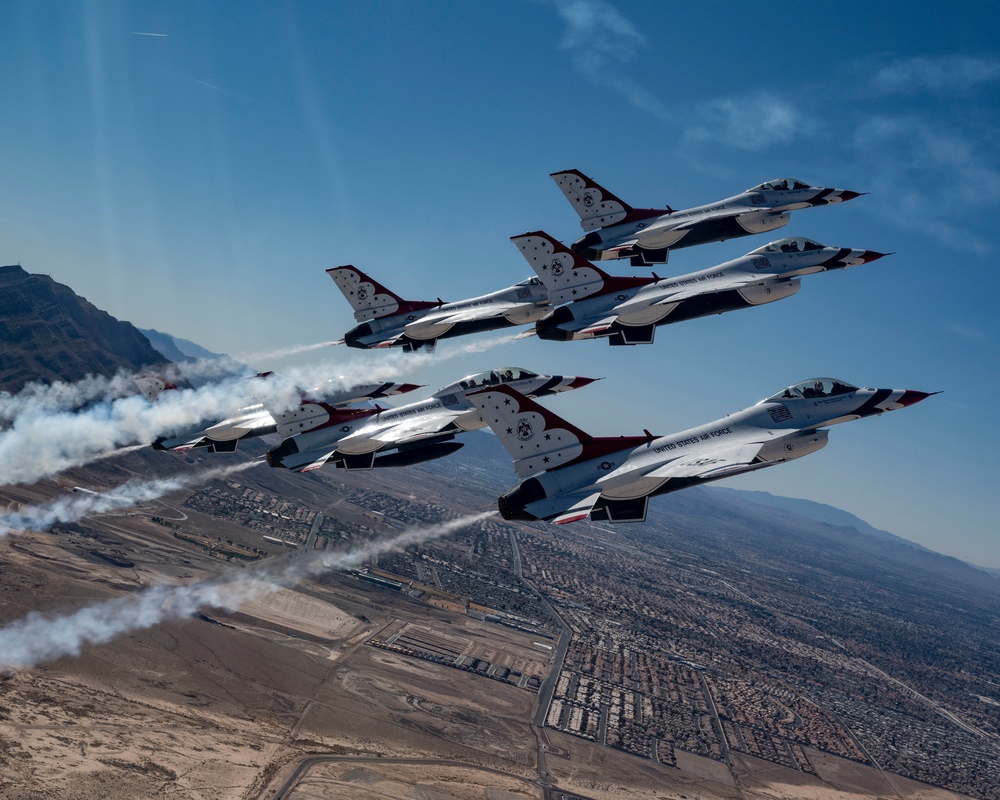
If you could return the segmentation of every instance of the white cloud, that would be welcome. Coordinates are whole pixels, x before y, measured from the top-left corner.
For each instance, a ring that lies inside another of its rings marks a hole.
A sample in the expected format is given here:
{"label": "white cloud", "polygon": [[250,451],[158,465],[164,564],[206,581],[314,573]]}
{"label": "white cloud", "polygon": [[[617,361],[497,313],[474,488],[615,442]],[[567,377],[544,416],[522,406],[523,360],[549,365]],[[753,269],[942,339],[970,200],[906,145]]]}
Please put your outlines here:
{"label": "white cloud", "polygon": [[786,144],[796,138],[813,133],[813,126],[791,103],[771,92],[763,91],[740,97],[721,98],[707,102],[693,113],[692,118],[699,120],[687,128],[684,135],[687,140],[698,142],[719,142],[737,149],[755,151],[771,146]]}
{"label": "white cloud", "polygon": [[619,95],[635,108],[651,115],[662,122],[672,121],[665,106],[647,89],[624,75],[621,67],[633,58],[637,50],[647,45],[646,40],[636,27],[615,8],[603,0],[552,0],[557,11],[568,27],[559,47],[570,53],[575,67],[588,80]]}
{"label": "white cloud", "polygon": [[980,209],[1000,203],[1000,175],[990,143],[967,131],[949,126],[941,119],[915,115],[870,117],[856,127],[854,139],[855,149],[870,164],[872,177],[893,200],[884,206],[896,223],[908,228],[918,228],[945,243],[967,252],[987,253],[992,245],[973,231]]}
{"label": "white cloud", "polygon": [[1000,60],[957,55],[951,55],[934,58],[922,57],[896,60],[874,73],[873,80],[876,90],[888,94],[913,94],[925,91],[935,93],[963,93],[984,84],[1000,80]]}

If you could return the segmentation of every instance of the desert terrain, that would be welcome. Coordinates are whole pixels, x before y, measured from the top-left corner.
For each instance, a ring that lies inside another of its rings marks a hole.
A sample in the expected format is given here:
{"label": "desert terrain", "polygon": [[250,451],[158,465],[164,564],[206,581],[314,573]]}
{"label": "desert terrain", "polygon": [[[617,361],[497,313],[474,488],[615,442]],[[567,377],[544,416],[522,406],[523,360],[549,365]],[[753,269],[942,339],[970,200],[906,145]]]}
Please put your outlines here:
{"label": "desert terrain", "polygon": [[[541,725],[569,635],[532,584],[502,587],[496,569],[519,575],[521,553],[492,554],[518,531],[489,520],[476,523],[471,534],[438,540],[436,547],[470,556],[462,579],[486,581],[474,598],[448,588],[444,556],[421,557],[414,565],[417,577],[402,575],[408,551],[379,554],[358,568],[275,582],[264,565],[347,549],[366,539],[390,536],[410,524],[467,514],[483,497],[456,494],[455,485],[429,474],[392,472],[385,482],[343,473],[294,484],[265,470],[254,470],[118,514],[0,540],[0,617],[5,628],[39,614],[56,621],[97,603],[138,597],[149,586],[183,586],[214,579],[246,598],[235,609],[213,607],[128,630],[101,643],[0,675],[0,796],[14,800],[172,797],[196,799],[471,798],[644,798],[663,800],[861,800],[956,800],[962,796],[827,753],[809,751],[815,775],[735,752],[728,763],[674,748],[670,765]],[[32,503],[67,492],[66,483],[97,486],[102,475],[84,469],[56,484],[4,488],[4,504]],[[277,539],[300,544],[296,549],[266,540],[258,525],[262,512],[241,517],[235,503],[276,504],[287,524]],[[141,472],[149,454],[133,454],[113,470]]]}

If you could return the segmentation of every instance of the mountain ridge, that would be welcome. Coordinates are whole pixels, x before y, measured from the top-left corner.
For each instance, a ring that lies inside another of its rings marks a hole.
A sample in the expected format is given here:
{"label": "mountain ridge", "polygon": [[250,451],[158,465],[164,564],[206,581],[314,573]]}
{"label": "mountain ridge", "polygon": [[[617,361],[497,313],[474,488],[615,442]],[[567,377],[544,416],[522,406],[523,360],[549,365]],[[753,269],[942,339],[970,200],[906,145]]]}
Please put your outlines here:
{"label": "mountain ridge", "polygon": [[89,375],[112,376],[121,369],[136,371],[168,361],[133,324],[117,319],[49,276],[29,273],[19,265],[0,265],[0,389],[15,392],[31,381],[77,381]]}

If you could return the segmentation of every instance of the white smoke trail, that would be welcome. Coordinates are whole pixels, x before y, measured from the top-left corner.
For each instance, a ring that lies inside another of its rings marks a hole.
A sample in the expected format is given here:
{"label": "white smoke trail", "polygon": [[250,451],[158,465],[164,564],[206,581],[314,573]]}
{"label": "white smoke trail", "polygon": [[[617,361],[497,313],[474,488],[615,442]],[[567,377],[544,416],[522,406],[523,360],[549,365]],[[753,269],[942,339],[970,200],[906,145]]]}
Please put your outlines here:
{"label": "white smoke trail", "polygon": [[134,394],[136,390],[130,373],[120,371],[111,377],[89,375],[77,382],[58,381],[50,384],[39,382],[27,383],[18,393],[0,392],[0,424],[5,424],[26,413],[52,413],[81,407],[96,400],[110,400]]}
{"label": "white smoke trail", "polygon": [[165,620],[192,616],[205,606],[235,611],[243,602],[268,590],[268,581],[285,585],[293,584],[305,577],[359,565],[372,556],[439,538],[492,516],[495,512],[487,512],[433,525],[411,527],[390,538],[374,541],[354,549],[337,553],[328,553],[317,559],[291,558],[271,561],[206,580],[180,586],[158,585],[127,596],[95,604],[68,614],[49,616],[34,612],[0,630],[0,669],[23,669],[67,655],[78,655],[84,646],[105,643],[122,634],[154,626]]}
{"label": "white smoke trail", "polygon": [[[54,399],[50,405],[31,406],[25,393],[6,397],[9,414],[19,409],[9,428],[0,432],[0,485],[27,484],[112,455],[127,445],[152,442],[162,435],[181,432],[207,420],[213,422],[232,416],[249,402],[251,393],[272,413],[290,410],[300,401],[294,386],[307,390],[321,385],[334,390],[377,381],[397,380],[413,374],[429,364],[484,351],[524,338],[523,332],[449,348],[439,354],[393,352],[369,354],[355,361],[344,360],[293,368],[286,373],[287,381],[258,381],[250,389],[242,377],[233,377],[236,361],[207,359],[185,363],[185,373],[214,379],[197,388],[163,392],[152,404],[137,394],[106,401],[73,413]],[[96,394],[103,378],[50,388],[49,397],[79,398]],[[125,376],[119,376],[107,385],[122,385]],[[179,381],[180,377],[167,373],[166,378]]]}
{"label": "white smoke trail", "polygon": [[442,355],[443,359],[474,353],[485,352],[496,347],[534,336],[535,332],[533,329],[514,334],[509,334],[479,341],[468,343],[455,348],[449,347]]}
{"label": "white smoke trail", "polygon": [[122,447],[140,443],[148,443],[169,430],[191,426],[206,417],[220,419],[238,411],[240,397],[232,382],[210,385],[197,390],[166,391],[153,405],[136,395],[93,406],[79,412],[29,413],[18,416],[9,429],[0,433],[0,485],[31,483],[71,467],[79,466],[107,456]]}
{"label": "white smoke trail", "polygon": [[223,478],[261,463],[261,461],[252,461],[229,466],[211,469],[151,481],[129,481],[107,492],[68,495],[45,504],[7,513],[0,515],[0,540],[12,533],[34,530],[45,530],[58,523],[74,522],[86,516],[102,514],[159,498],[166,494],[215,479]]}
{"label": "white smoke trail", "polygon": [[338,345],[340,341],[328,341],[319,343],[295,345],[275,350],[251,353],[238,357],[242,360],[252,364],[257,363],[265,363],[274,359],[283,358],[303,353]]}

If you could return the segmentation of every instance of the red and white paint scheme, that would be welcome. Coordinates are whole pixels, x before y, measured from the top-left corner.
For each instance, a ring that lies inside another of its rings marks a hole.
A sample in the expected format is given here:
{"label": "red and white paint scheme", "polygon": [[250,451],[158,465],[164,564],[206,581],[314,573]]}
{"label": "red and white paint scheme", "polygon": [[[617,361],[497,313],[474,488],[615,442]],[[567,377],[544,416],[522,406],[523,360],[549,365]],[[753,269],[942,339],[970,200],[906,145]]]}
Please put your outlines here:
{"label": "red and white paint scheme", "polygon": [[633,267],[667,263],[670,250],[770,231],[786,225],[793,210],[844,202],[862,195],[854,191],[817,187],[789,178],[764,182],[734,196],[710,204],[679,210],[668,207],[657,209],[632,207],[576,169],[552,173],[552,177],[578,214],[585,236],[573,244],[572,248],[590,261],[598,261],[630,258]]}
{"label": "red and white paint scheme", "polygon": [[593,437],[508,386],[487,387],[468,396],[513,458],[514,469],[522,482],[497,500],[502,517],[513,520],[542,520],[563,524],[587,519],[638,523],[646,518],[649,497],[798,459],[826,446],[829,426],[909,406],[926,399],[931,393],[909,390],[860,388],[832,378],[815,378],[796,384],[750,407],[710,423],[664,437],[644,431],[642,436]]}
{"label": "red and white paint scheme", "polygon": [[[269,372],[254,376],[248,380],[266,380],[272,386],[278,382],[279,391],[264,392],[270,398],[262,403],[255,403],[242,408],[232,416],[201,428],[157,439],[151,446],[158,450],[184,451],[203,446],[213,453],[235,453],[240,440],[281,432],[297,425],[299,430],[310,430],[325,424],[331,415],[363,414],[363,410],[340,408],[346,405],[388,397],[412,391],[421,387],[416,384],[386,382],[346,387],[342,381],[331,379],[326,386],[302,391]],[[277,396],[288,395],[278,402]]]}
{"label": "red and white paint scheme", "polygon": [[515,388],[523,396],[540,397],[587,386],[595,380],[586,377],[541,375],[522,368],[508,367],[470,375],[439,390],[427,399],[394,408],[378,408],[357,413],[353,416],[331,416],[329,422],[301,433],[295,433],[267,453],[269,466],[287,468],[296,472],[310,472],[329,462],[340,468],[363,469],[386,466],[402,466],[442,457],[462,447],[462,443],[452,441],[457,434],[485,427],[479,411],[468,399],[468,394],[489,386],[507,386]]}
{"label": "red and white paint scheme", "polygon": [[533,277],[497,292],[456,302],[432,301],[407,301],[353,266],[348,265],[326,270],[353,308],[355,319],[360,324],[346,333],[342,342],[351,347],[366,349],[373,348],[402,347],[405,351],[433,350],[437,340],[536,322],[550,310],[547,291],[538,278]]}
{"label": "red and white paint scheme", "polygon": [[876,251],[828,247],[806,238],[788,238],[769,243],[741,257],[703,270],[671,278],[647,277],[618,277],[609,275],[544,232],[532,232],[511,238],[548,290],[553,305],[558,306],[534,326],[538,338],[564,341],[605,337],[611,345],[651,344],[658,326],[774,302],[798,293],[802,276],[873,262],[885,255]]}

